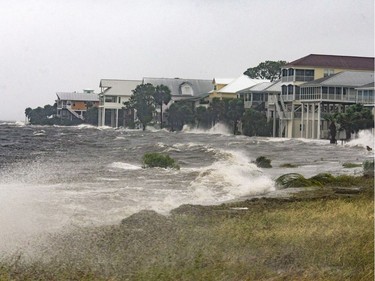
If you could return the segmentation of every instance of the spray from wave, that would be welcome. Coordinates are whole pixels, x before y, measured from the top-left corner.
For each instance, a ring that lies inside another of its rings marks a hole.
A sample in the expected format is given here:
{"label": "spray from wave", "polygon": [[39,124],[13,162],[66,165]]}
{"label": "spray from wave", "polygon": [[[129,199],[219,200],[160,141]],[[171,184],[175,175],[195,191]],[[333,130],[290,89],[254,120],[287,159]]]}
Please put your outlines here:
{"label": "spray from wave", "polygon": [[191,128],[187,125],[184,125],[183,129],[182,131],[186,133],[199,134],[216,134],[227,135],[227,136],[231,135],[231,131],[230,130],[226,125],[221,123],[217,123],[212,128],[208,129]]}
{"label": "spray from wave", "polygon": [[190,183],[190,189],[192,190],[194,198],[201,203],[205,203],[215,201],[220,202],[237,198],[241,196],[265,194],[275,189],[273,180],[264,175],[261,170],[258,169],[255,164],[251,163],[249,158],[244,153],[237,151],[225,151],[223,150],[218,152],[218,161],[207,167],[203,168],[195,180]]}
{"label": "spray from wave", "polygon": [[370,130],[361,130],[363,131],[359,131],[358,135],[350,141],[344,145],[354,147],[356,146],[359,147],[365,147],[363,148],[369,147],[373,149],[374,149],[374,133]]}

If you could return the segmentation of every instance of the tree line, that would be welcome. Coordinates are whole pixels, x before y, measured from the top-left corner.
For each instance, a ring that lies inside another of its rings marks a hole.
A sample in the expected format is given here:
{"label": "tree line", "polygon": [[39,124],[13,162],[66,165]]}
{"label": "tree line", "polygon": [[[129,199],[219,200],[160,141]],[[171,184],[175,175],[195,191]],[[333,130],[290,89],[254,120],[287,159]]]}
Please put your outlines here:
{"label": "tree line", "polygon": [[84,123],[94,125],[98,125],[98,109],[92,106],[88,108],[85,114],[85,119],[83,120],[76,118],[71,119],[73,120],[67,119],[63,119],[56,116],[57,109],[57,105],[55,102],[52,106],[48,104],[43,107],[39,107],[32,109],[34,108],[29,107],[25,109],[25,115],[29,123],[33,125],[63,125],[67,126],[72,125],[78,125]]}
{"label": "tree line", "polygon": [[[167,105],[171,100],[171,94],[169,88],[164,85],[159,85],[155,86],[149,83],[139,85],[134,89],[129,101],[124,103],[125,109],[136,111],[136,117],[141,124],[143,131],[153,120],[157,119],[161,128],[166,127],[172,131],[181,130],[187,124],[194,126],[198,128],[209,129],[219,122],[228,125],[232,130],[233,134],[239,134],[239,125],[242,125],[242,133],[249,136],[257,135],[262,136],[271,136],[271,124],[267,121],[266,114],[252,109],[245,110],[243,100],[239,99],[222,99],[214,98],[208,107],[202,106],[195,107],[194,103],[190,101],[176,101],[171,104],[166,112],[167,122],[163,122],[163,105]],[[155,109],[159,108],[159,112]]]}

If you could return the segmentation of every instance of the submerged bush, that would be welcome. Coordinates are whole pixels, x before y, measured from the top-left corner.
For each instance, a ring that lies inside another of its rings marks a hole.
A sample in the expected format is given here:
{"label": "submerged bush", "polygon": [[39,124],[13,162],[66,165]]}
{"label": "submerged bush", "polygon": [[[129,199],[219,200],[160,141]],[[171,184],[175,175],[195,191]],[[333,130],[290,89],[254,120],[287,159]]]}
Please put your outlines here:
{"label": "submerged bush", "polygon": [[301,187],[317,186],[321,186],[321,184],[313,179],[306,179],[303,175],[296,173],[288,173],[277,178],[276,181],[276,185],[280,188]]}
{"label": "submerged bush", "polygon": [[374,177],[374,160],[370,161],[364,161],[363,164],[363,175],[366,177]]}
{"label": "submerged bush", "polygon": [[173,158],[166,154],[151,152],[153,153],[145,153],[142,159],[144,168],[149,167],[173,168],[177,169],[181,168],[179,166]]}
{"label": "submerged bush", "polygon": [[315,183],[326,184],[332,183],[337,179],[334,176],[329,173],[321,173],[314,176],[309,179],[310,181],[314,181]]}
{"label": "submerged bush", "polygon": [[283,163],[285,164],[281,164],[280,167],[283,168],[294,168],[298,167],[298,165],[290,163]]}
{"label": "submerged bush", "polygon": [[263,156],[259,156],[261,157],[256,158],[255,163],[257,166],[257,167],[264,168],[272,168],[271,161],[271,160]]}

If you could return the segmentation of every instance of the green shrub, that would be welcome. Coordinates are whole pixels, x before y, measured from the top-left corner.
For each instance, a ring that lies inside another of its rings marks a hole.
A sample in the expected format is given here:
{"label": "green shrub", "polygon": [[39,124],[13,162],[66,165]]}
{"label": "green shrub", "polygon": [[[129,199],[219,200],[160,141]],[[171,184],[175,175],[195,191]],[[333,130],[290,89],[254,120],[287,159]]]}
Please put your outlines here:
{"label": "green shrub", "polygon": [[374,160],[370,161],[364,161],[363,164],[363,175],[366,177],[374,177]]}
{"label": "green shrub", "polygon": [[303,175],[296,173],[288,173],[277,178],[276,181],[276,185],[280,188],[301,187],[317,186],[321,186],[320,182],[313,179],[306,179]]}
{"label": "green shrub", "polygon": [[144,168],[148,167],[152,167],[171,168],[178,169],[180,168],[173,158],[166,154],[151,152],[153,153],[145,153],[142,159]]}
{"label": "green shrub", "polygon": [[326,184],[331,183],[335,181],[335,177],[329,173],[320,173],[310,178],[309,180],[315,182],[315,183]]}
{"label": "green shrub", "polygon": [[261,157],[256,158],[255,165],[256,163],[257,167],[264,168],[272,168],[271,161],[271,160],[263,156],[259,156]]}

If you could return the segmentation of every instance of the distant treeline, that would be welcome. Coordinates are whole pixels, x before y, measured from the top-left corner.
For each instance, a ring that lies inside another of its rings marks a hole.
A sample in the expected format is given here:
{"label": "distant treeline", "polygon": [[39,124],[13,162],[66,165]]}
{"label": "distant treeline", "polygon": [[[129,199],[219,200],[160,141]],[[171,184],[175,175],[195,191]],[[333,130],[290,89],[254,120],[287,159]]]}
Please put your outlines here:
{"label": "distant treeline", "polygon": [[85,121],[77,118],[73,118],[72,120],[68,119],[63,119],[56,116],[57,108],[56,102],[54,105],[46,105],[43,107],[38,107],[33,109],[29,107],[25,109],[25,115],[28,120],[29,124],[36,125],[64,125],[66,126],[83,124],[84,123],[86,124],[97,125],[98,119],[98,109],[94,107],[88,110],[85,115]]}

